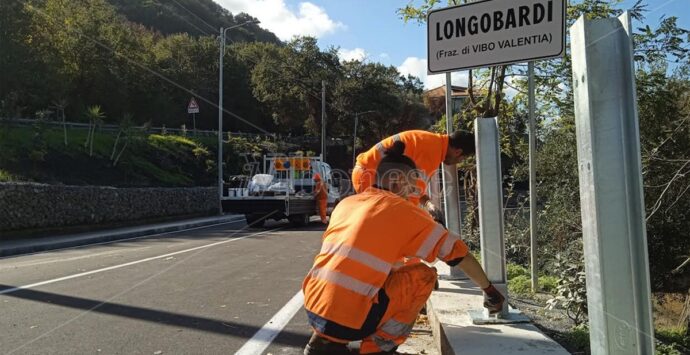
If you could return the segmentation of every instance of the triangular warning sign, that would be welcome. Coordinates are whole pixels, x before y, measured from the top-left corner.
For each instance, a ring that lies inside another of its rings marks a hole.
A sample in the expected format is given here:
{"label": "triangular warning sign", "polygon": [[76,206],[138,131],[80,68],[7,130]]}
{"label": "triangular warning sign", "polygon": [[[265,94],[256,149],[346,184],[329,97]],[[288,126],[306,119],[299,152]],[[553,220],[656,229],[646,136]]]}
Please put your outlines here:
{"label": "triangular warning sign", "polygon": [[199,108],[198,104],[195,99],[195,98],[192,97],[188,105],[188,113],[199,113]]}

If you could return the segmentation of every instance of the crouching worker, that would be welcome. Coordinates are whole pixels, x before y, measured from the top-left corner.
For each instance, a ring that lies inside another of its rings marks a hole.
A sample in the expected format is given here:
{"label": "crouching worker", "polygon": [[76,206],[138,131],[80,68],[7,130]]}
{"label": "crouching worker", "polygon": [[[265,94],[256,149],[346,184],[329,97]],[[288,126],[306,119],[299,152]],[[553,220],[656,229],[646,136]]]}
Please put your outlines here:
{"label": "crouching worker", "polygon": [[461,269],[485,291],[485,306],[492,312],[500,311],[504,297],[492,286],[478,262],[468,251],[468,247],[458,236],[448,232],[427,213],[406,200],[408,194],[415,190],[416,168],[412,160],[404,154],[404,143],[396,142],[385,154],[378,166],[376,184],[362,192],[344,199],[333,211],[329,225],[324,235],[321,249],[303,283],[305,306],[313,334],[304,351],[305,355],[326,354],[350,354],[347,343],[362,340],[360,354],[394,354],[397,347],[406,340],[421,309],[430,295],[437,279],[436,270],[421,263],[404,266],[393,271],[391,265],[404,257],[418,257],[430,262],[437,258]]}

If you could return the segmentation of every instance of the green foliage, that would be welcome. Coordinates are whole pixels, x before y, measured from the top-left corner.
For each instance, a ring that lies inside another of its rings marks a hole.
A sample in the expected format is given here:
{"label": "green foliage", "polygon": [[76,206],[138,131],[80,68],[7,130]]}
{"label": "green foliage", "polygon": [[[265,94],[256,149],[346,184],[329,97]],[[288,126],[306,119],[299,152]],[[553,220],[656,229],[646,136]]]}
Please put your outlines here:
{"label": "green foliage", "polygon": [[10,182],[18,180],[15,176],[4,170],[0,169],[0,182]]}
{"label": "green foliage", "polygon": [[662,355],[676,355],[687,354],[690,349],[690,336],[686,328],[664,328],[655,330],[655,336],[658,340],[656,346],[656,353]]}
{"label": "green foliage", "polygon": [[553,267],[558,272],[558,285],[556,289],[556,296],[547,301],[547,309],[561,308],[565,310],[566,314],[576,325],[580,325],[586,320],[587,314],[586,281],[584,269],[584,260],[582,254],[577,252],[577,248],[572,248],[573,254],[565,256],[557,254]]}
{"label": "green foliage", "polygon": [[[111,163],[112,148],[116,137],[116,133],[96,132],[93,137],[93,157],[89,156],[77,142],[83,142],[88,134],[87,130],[72,130],[68,136],[69,144],[65,147],[62,128],[47,128],[43,130],[44,150],[39,150],[34,139],[35,127],[0,127],[0,132],[4,138],[0,142],[0,180],[12,180],[33,181],[49,183],[82,184],[118,186],[211,186],[215,184],[216,174],[213,152],[205,145],[196,140],[172,135],[145,135],[137,131],[131,132],[126,152],[120,156],[119,164],[115,165]],[[241,167],[228,166],[228,174],[238,174]],[[38,161],[36,150],[42,153],[42,160]]]}
{"label": "green foliage", "polygon": [[554,276],[539,276],[538,280],[538,284],[541,291],[552,294],[554,294],[557,292],[558,282],[558,278]]}
{"label": "green foliage", "polygon": [[530,276],[530,272],[524,267],[523,266],[511,263],[508,263],[506,273],[507,271],[507,276],[508,280],[510,280],[519,276],[525,276],[529,277]]}
{"label": "green foliage", "polygon": [[[530,271],[525,267],[508,262],[507,267],[508,288],[511,294],[523,295],[528,295],[532,294],[531,287],[531,278]],[[558,284],[558,277],[543,275],[538,277],[538,283],[539,291],[553,294],[556,292]]]}
{"label": "green foliage", "polygon": [[529,275],[520,275],[508,279],[508,289],[510,294],[523,295],[528,295],[532,293],[531,288],[531,280]]}
{"label": "green foliage", "polygon": [[589,329],[587,324],[581,324],[573,327],[570,331],[565,334],[564,342],[568,344],[571,348],[576,349],[582,351],[588,351],[590,347]]}

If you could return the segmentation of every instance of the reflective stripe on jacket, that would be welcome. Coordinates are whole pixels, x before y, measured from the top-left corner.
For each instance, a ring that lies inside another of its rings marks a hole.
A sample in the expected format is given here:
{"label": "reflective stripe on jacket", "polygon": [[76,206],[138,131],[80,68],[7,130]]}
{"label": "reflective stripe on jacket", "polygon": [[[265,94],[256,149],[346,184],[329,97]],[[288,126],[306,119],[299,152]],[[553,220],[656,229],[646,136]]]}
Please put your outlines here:
{"label": "reflective stripe on jacket", "polygon": [[369,188],[362,193],[345,198],[333,211],[329,225],[324,235],[321,250],[315,258],[314,264],[303,283],[306,310],[346,327],[360,329],[371,307],[377,300],[377,295],[387,278],[394,263],[405,257],[419,257],[430,262],[438,258],[445,261],[457,259],[467,254],[467,246],[457,236],[450,234],[426,213],[409,202],[392,193],[374,188]]}

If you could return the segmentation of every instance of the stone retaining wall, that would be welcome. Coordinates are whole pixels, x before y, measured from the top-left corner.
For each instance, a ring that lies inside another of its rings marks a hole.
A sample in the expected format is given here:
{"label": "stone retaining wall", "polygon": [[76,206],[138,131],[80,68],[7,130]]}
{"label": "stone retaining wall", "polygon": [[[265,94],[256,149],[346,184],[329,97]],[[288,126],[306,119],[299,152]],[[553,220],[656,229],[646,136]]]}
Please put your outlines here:
{"label": "stone retaining wall", "polygon": [[27,183],[0,183],[0,231],[14,231],[18,230],[70,226],[104,224],[176,216],[211,214],[217,211],[218,206],[217,187],[179,188],[118,188],[94,186],[70,186]]}

